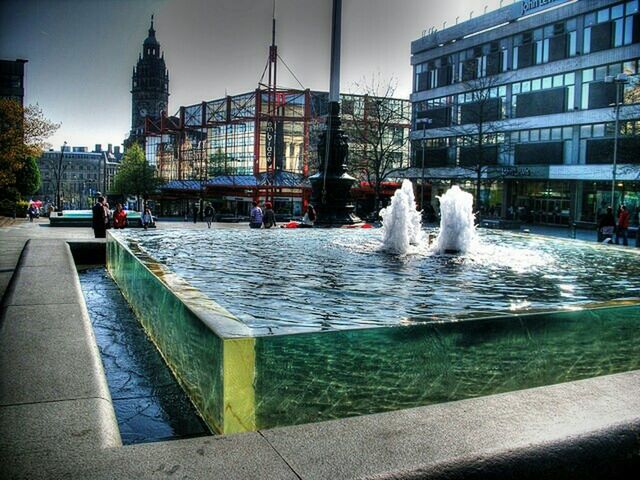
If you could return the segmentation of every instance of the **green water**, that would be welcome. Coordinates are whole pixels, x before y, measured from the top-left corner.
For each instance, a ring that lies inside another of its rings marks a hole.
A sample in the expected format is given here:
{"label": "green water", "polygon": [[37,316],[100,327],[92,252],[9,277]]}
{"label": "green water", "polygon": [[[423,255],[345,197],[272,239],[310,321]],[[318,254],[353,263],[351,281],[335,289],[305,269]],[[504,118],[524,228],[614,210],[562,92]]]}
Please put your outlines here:
{"label": "green water", "polygon": [[256,372],[257,428],[304,423],[399,409],[450,401],[575,380],[640,368],[640,307],[634,306],[480,320],[415,326],[262,337],[258,338]]}

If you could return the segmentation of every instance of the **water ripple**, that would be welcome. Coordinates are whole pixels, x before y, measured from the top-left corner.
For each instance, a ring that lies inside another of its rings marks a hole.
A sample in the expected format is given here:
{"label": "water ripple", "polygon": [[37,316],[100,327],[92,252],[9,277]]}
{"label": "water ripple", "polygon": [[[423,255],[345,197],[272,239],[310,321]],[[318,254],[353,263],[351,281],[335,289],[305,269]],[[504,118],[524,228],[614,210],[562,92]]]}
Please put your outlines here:
{"label": "water ripple", "polygon": [[634,253],[605,246],[521,236],[503,232],[480,231],[475,246],[465,255],[438,255],[426,245],[417,246],[409,255],[396,255],[381,251],[381,232],[377,230],[292,230],[250,231],[231,229],[202,231],[168,230],[118,232],[125,240],[137,242],[144,251],[233,313],[256,331],[283,332],[367,327],[452,318],[461,313],[525,311],[531,309],[564,307],[589,301],[603,301],[637,295],[640,290],[640,263]]}

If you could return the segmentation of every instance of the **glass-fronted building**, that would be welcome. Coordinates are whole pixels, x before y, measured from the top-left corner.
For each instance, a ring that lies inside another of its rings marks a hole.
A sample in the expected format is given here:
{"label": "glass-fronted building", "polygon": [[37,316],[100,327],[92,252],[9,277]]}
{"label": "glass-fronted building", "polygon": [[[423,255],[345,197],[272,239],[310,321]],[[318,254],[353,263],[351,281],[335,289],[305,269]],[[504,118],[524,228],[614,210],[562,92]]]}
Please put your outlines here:
{"label": "glass-fronted building", "polygon": [[[211,201],[219,212],[235,215],[246,215],[253,200],[272,200],[277,214],[300,215],[310,196],[310,185],[307,178],[318,171],[317,144],[328,110],[328,93],[308,90],[277,90],[257,89],[251,92],[181,107],[175,116],[154,121],[147,119],[145,138],[146,157],[166,182],[161,199],[161,214],[168,215],[188,214],[195,202]],[[399,146],[389,152],[396,168],[409,167],[409,139],[411,108],[410,100],[372,97],[365,95],[340,95],[343,125],[348,134],[351,127],[376,120],[372,118],[373,103],[381,101],[393,115],[387,129],[388,137],[385,141]],[[349,157],[360,160],[367,155],[367,144],[351,140]],[[357,166],[353,163],[352,174],[361,176]],[[361,184],[360,194],[369,190]]]}
{"label": "glass-fronted building", "polygon": [[412,97],[412,167],[407,176],[430,186],[430,200],[437,207],[435,197],[452,183],[462,184],[472,192],[480,182],[480,203],[477,207],[482,214],[518,218],[524,221],[546,224],[593,223],[608,205],[624,203],[631,209],[633,223],[637,224],[640,210],[640,20],[638,1],[577,1],[558,0],[549,2],[518,2],[412,41],[413,90]]}

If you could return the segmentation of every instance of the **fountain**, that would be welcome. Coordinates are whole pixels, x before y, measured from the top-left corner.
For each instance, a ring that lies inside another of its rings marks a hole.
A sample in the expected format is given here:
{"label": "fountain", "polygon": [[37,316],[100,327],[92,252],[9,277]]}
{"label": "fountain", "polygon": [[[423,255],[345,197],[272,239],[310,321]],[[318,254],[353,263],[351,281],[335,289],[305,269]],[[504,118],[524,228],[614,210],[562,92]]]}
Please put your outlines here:
{"label": "fountain", "polygon": [[383,223],[383,249],[396,254],[404,254],[408,253],[411,246],[418,246],[425,241],[425,235],[422,229],[421,220],[421,213],[417,211],[412,183],[405,179],[402,184],[401,188],[396,191],[388,207],[380,211]]}
{"label": "fountain", "polygon": [[[133,231],[108,232],[106,265],[146,330],[211,429],[225,434],[399,409],[569,381],[639,368],[640,266],[636,250],[486,230],[472,231],[469,206],[452,202],[448,211],[449,193],[443,196],[445,212],[457,212],[458,218],[445,213],[438,248],[429,249],[416,232],[410,184],[405,184],[384,214],[387,229],[311,229],[302,236],[295,230],[282,229],[260,232],[265,241],[250,240],[244,229]],[[477,237],[473,247],[443,241],[456,229],[468,238]],[[388,248],[413,254],[397,256],[379,252],[385,238]],[[467,251],[462,255],[440,255],[437,249]]]}
{"label": "fountain", "polygon": [[463,191],[457,186],[452,186],[445,194],[439,197],[441,214],[440,231],[435,243],[437,251],[441,253],[464,253],[469,250],[475,237],[475,230],[473,208],[473,196],[469,193]]}

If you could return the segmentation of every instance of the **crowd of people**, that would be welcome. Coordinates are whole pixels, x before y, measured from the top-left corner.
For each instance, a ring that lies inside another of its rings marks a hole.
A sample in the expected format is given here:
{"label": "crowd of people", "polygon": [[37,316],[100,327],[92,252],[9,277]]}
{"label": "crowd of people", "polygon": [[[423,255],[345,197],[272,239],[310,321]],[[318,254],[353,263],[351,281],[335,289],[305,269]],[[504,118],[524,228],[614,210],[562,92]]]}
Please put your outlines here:
{"label": "crowd of people", "polygon": [[[108,203],[104,197],[100,196],[92,208],[92,227],[94,231],[95,238],[106,238],[106,229],[123,229],[129,226],[128,213],[126,207],[120,203],[116,203],[113,213]],[[145,206],[140,218],[140,223],[145,230],[150,227],[154,226],[155,222],[149,206]]]}

